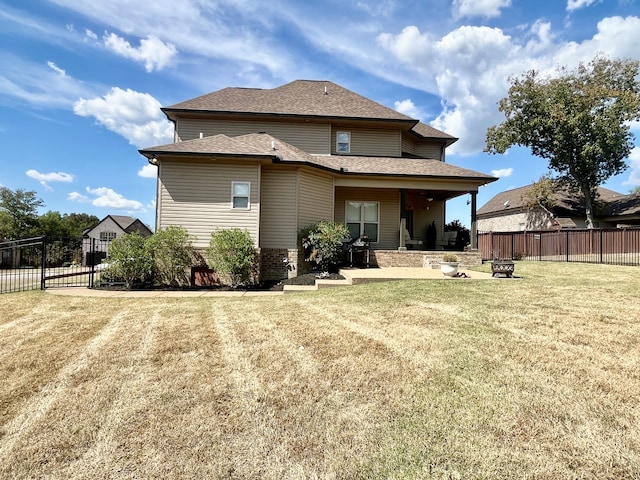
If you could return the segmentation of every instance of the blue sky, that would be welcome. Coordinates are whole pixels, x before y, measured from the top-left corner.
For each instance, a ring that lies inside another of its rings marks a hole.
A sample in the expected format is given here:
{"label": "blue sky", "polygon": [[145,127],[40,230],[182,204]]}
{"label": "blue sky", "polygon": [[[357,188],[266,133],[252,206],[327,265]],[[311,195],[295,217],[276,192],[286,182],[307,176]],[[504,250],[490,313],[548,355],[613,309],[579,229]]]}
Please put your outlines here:
{"label": "blue sky", "polygon": [[[640,6],[636,0],[311,0],[164,0],[146,1],[0,0],[0,186],[36,191],[49,211],[88,213],[102,218],[108,214],[133,215],[154,228],[156,172],[136,150],[172,141],[172,127],[158,108],[230,86],[272,88],[296,79],[330,80],[460,138],[447,152],[450,163],[500,177],[499,181],[479,190],[479,207],[500,191],[529,184],[547,172],[547,162],[517,148],[500,157],[482,153],[487,128],[504,120],[495,104],[507,94],[509,78],[533,69],[552,74],[559,65],[574,67],[602,52],[610,57],[640,59]],[[636,148],[628,161],[630,168],[604,186],[625,193],[640,183],[640,148]],[[447,220],[459,219],[468,225],[470,213],[464,197],[448,204]],[[640,145],[640,125],[631,125]]]}

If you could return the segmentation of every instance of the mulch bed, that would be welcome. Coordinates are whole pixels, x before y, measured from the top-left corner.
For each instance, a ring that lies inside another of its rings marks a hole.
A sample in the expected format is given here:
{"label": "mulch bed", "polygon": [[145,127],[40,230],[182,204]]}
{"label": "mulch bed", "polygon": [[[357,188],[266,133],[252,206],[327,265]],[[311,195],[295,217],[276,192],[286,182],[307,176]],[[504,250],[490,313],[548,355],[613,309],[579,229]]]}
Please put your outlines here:
{"label": "mulch bed", "polygon": [[[316,279],[321,279],[337,280],[344,279],[344,276],[337,273],[330,273],[312,272],[288,279],[277,281],[264,282],[260,284],[244,287],[235,288],[228,286],[220,285],[201,287],[155,287],[151,286],[145,287],[137,287],[131,290],[149,290],[172,291],[190,291],[199,290],[230,291],[237,290],[242,291],[246,290],[257,291],[282,291],[285,285],[306,285],[310,286],[315,284]],[[106,284],[94,286],[95,289],[116,290],[128,290],[121,284],[112,285]]]}

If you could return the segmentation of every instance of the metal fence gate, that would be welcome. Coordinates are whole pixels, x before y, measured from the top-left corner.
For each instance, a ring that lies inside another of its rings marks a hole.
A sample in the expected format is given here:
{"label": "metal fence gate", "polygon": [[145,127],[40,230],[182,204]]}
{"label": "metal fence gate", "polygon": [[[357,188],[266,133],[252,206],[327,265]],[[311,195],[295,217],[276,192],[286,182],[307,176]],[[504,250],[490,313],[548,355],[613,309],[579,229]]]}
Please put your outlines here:
{"label": "metal fence gate", "polygon": [[65,239],[48,239],[40,237],[20,240],[0,242],[0,294],[4,293],[42,289],[53,287],[93,287],[107,252],[108,243],[89,238]]}

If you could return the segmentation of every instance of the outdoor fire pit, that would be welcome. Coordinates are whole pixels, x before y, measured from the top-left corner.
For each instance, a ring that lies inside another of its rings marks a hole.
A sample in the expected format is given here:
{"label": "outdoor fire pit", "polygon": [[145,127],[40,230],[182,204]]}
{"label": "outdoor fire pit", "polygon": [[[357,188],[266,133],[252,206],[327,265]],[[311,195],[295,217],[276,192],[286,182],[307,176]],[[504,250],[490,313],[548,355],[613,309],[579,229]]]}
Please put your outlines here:
{"label": "outdoor fire pit", "polygon": [[492,266],[492,276],[495,276],[497,274],[502,274],[509,278],[512,277],[515,267],[513,260],[495,260],[491,262]]}

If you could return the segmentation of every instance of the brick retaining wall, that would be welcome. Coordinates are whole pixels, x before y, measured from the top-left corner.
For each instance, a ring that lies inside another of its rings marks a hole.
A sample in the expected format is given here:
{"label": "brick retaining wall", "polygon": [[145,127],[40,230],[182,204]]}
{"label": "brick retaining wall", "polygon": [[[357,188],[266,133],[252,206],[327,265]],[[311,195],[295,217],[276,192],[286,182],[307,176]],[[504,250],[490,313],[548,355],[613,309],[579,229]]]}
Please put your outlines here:
{"label": "brick retaining wall", "polygon": [[[370,262],[372,266],[377,266],[382,268],[387,267],[430,268],[428,267],[439,268],[439,264],[445,252],[439,251],[425,251],[407,250],[403,251],[395,250],[372,250]],[[466,251],[464,252],[446,252],[447,253],[453,253],[459,257],[461,267],[467,267],[481,265],[482,261],[481,254],[477,251]]]}

